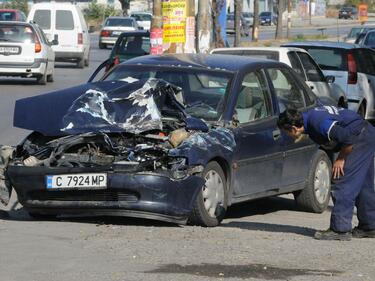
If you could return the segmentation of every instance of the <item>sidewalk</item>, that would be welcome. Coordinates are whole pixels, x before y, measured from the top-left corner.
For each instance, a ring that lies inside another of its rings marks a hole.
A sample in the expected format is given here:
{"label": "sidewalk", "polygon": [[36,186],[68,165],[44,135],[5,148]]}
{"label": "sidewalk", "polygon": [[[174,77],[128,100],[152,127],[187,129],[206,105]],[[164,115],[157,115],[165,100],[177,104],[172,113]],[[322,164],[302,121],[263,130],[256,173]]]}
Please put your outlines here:
{"label": "sidewalk", "polygon": [[[312,16],[311,21],[311,26],[309,18],[292,17],[291,19],[292,27],[298,27],[315,28],[320,26],[329,27],[340,25],[353,25],[353,26],[362,24],[357,20],[346,19],[328,18],[324,16]],[[366,23],[374,23],[375,25],[375,14],[369,14],[368,22]],[[283,26],[287,26],[287,20],[283,20]]]}

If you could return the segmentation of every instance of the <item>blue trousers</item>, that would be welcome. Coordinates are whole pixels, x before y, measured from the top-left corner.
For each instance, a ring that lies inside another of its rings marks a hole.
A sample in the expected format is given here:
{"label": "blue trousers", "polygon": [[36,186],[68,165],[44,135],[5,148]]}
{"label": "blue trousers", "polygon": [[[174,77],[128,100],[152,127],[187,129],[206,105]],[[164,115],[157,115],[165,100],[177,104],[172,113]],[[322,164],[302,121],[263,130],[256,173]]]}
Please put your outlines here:
{"label": "blue trousers", "polygon": [[352,219],[354,208],[356,205],[359,223],[358,227],[365,230],[375,230],[375,201],[374,178],[374,162],[375,140],[375,128],[369,124],[357,138],[353,146],[353,150],[348,156],[345,162],[344,169],[345,175],[335,181],[332,190],[332,197],[334,204],[331,216],[330,228],[337,232],[347,232],[352,230]]}

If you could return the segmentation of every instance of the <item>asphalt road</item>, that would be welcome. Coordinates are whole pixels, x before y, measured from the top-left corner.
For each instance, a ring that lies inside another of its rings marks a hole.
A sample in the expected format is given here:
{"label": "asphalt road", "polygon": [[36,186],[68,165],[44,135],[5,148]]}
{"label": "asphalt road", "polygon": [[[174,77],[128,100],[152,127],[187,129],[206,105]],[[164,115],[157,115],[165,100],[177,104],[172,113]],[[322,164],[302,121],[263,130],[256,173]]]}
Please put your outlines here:
{"label": "asphalt road", "polygon": [[[138,219],[120,218],[66,218],[54,221],[36,221],[31,219],[17,202],[15,195],[7,208],[0,207],[0,281],[50,281],[77,280],[81,281],[132,280],[235,280],[348,281],[375,281],[375,269],[374,262],[375,242],[370,239],[353,240],[349,242],[337,242],[317,241],[312,239],[315,229],[326,229],[329,223],[329,211],[322,214],[305,213],[297,210],[291,197],[287,196],[257,201],[231,207],[221,226],[214,228],[182,226]],[[97,50],[97,43],[93,40],[90,67],[83,70],[77,69],[68,64],[58,64],[55,82],[44,86],[39,86],[30,81],[13,79],[0,81],[0,143],[16,144],[27,132],[12,128],[12,115],[15,100],[82,83],[102,60],[108,56],[109,51]]]}

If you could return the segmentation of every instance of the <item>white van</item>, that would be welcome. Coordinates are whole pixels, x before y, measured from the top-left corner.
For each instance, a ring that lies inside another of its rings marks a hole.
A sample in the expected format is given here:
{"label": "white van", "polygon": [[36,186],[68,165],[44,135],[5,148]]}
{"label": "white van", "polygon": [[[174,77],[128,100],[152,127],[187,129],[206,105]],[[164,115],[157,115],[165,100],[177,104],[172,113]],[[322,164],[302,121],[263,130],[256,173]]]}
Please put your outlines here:
{"label": "white van", "polygon": [[75,62],[79,68],[90,65],[89,64],[90,38],[85,20],[81,11],[77,5],[70,3],[63,3],[47,2],[45,3],[38,3],[33,5],[29,13],[27,20],[36,22],[43,30],[50,41],[57,39],[58,45],[53,46],[56,61],[67,62]]}

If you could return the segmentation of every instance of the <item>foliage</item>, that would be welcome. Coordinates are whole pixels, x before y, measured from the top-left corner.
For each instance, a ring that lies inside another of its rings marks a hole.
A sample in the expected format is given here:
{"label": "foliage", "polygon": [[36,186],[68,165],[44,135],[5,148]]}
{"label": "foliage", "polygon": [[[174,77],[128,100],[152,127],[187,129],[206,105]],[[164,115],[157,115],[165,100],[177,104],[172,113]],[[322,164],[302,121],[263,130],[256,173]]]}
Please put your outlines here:
{"label": "foliage", "polygon": [[99,4],[95,1],[92,1],[89,5],[89,6],[86,12],[86,18],[89,20],[98,20],[102,19],[103,20],[108,17],[111,16],[115,16],[119,14],[117,10],[112,6],[108,5]]}
{"label": "foliage", "polygon": [[17,9],[23,11],[25,14],[26,16],[28,13],[28,1],[26,0],[13,0],[5,2],[4,0],[3,4],[0,4],[0,8],[11,9]]}

